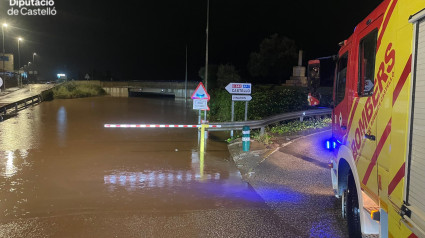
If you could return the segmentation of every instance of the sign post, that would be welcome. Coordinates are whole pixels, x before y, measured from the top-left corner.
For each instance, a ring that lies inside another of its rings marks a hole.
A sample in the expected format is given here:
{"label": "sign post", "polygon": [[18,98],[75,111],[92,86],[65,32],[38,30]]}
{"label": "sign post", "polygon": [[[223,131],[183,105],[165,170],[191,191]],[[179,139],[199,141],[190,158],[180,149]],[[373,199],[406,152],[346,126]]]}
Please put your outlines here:
{"label": "sign post", "polygon": [[[231,119],[232,123],[234,120],[234,102],[237,101],[245,101],[245,116],[244,120],[247,121],[248,105],[248,101],[249,101],[253,98],[249,95],[251,94],[252,87],[251,83],[229,83],[225,88],[231,95],[232,93],[232,98]],[[231,137],[233,137],[233,130],[231,130]],[[234,94],[238,94],[239,95],[234,95]]]}
{"label": "sign post", "polygon": [[[210,96],[207,92],[202,82],[200,82],[197,87],[193,93],[191,97],[193,100],[193,109],[195,110],[199,110],[198,123],[199,125],[201,122],[201,110],[205,111],[205,113],[204,118],[206,122],[206,111],[211,110],[208,106],[208,101],[210,100]],[[200,144],[201,146],[200,150],[204,151],[204,139],[205,133],[201,131],[201,137]]]}

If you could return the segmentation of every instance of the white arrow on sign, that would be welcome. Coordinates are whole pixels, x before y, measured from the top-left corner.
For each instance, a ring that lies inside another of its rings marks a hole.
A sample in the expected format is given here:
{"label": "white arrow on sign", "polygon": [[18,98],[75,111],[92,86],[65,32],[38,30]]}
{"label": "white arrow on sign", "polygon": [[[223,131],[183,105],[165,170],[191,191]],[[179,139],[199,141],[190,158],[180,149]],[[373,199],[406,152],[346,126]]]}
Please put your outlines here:
{"label": "white arrow on sign", "polygon": [[231,94],[251,94],[251,87],[252,89],[251,83],[230,83],[224,88]]}
{"label": "white arrow on sign", "polygon": [[232,95],[232,101],[248,101],[252,100],[252,97],[249,95]]}

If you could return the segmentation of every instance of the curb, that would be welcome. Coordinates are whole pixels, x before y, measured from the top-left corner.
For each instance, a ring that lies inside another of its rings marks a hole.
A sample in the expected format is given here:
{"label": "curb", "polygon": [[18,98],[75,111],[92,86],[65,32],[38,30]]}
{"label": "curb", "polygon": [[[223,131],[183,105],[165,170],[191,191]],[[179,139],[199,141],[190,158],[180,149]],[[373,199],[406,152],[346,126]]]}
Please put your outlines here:
{"label": "curb", "polygon": [[300,134],[286,137],[288,142],[278,145],[273,146],[273,148],[268,148],[263,144],[255,140],[251,140],[251,145],[252,149],[247,152],[242,152],[242,142],[240,138],[235,141],[235,142],[228,144],[228,148],[230,155],[240,172],[242,177],[245,181],[249,182],[248,180],[253,174],[254,169],[281,148],[287,146],[300,139],[315,135],[321,133],[327,132],[332,129],[327,128],[325,129],[322,128],[314,131],[314,132],[304,135]]}

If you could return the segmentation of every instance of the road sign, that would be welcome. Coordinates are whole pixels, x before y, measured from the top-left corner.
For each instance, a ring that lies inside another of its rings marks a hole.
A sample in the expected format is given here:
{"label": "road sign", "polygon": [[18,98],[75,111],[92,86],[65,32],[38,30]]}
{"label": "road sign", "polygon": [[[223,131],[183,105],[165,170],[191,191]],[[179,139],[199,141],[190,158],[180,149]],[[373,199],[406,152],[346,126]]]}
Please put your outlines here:
{"label": "road sign", "polygon": [[210,100],[210,96],[207,92],[202,82],[200,82],[194,92],[191,97],[193,99],[207,99],[208,101]]}
{"label": "road sign", "polygon": [[251,83],[230,83],[224,88],[231,94],[251,94],[251,87],[252,89]]}
{"label": "road sign", "polygon": [[253,98],[249,95],[232,95],[232,101],[249,101]]}
{"label": "road sign", "polygon": [[1,77],[0,78],[0,88],[3,84],[3,81]]}
{"label": "road sign", "polygon": [[85,79],[87,80],[91,79],[90,78],[89,74],[87,73],[86,72]]}
{"label": "road sign", "polygon": [[193,102],[193,109],[198,110],[210,110],[207,103],[209,101],[206,99],[194,99]]}

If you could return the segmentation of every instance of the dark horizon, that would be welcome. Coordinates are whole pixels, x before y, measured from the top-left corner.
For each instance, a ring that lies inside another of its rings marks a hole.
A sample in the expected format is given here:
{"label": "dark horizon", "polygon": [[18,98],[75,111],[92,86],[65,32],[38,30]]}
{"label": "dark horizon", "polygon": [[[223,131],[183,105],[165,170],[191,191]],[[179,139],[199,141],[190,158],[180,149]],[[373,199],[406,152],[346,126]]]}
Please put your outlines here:
{"label": "dark horizon", "polygon": [[[96,0],[86,1],[54,1],[54,7],[57,12],[56,16],[9,16],[6,11],[11,8],[9,0],[1,0],[0,21],[10,24],[5,33],[5,45],[6,53],[11,52],[17,54],[16,37],[21,36],[25,39],[21,44],[21,66],[32,60],[33,51],[37,53],[35,60],[41,68],[41,72],[47,80],[53,80],[56,73],[65,72],[72,77],[78,77],[78,73],[82,74],[109,71],[114,79],[129,80],[185,80],[185,48],[188,47],[188,79],[194,81],[199,80],[198,70],[205,65],[206,0],[202,1],[188,0],[182,2],[170,1],[151,1],[122,4]],[[230,2],[222,0],[210,0],[209,63],[218,65],[229,63],[235,65],[243,78],[247,76],[246,69],[250,53],[257,50],[262,40],[276,33],[294,39],[298,48],[304,50],[304,62],[310,59],[336,54],[339,42],[349,37],[355,26],[373,10],[381,1],[376,0],[372,1],[363,0],[350,3],[343,3],[335,0],[321,1],[308,0],[300,4],[274,0],[266,2],[234,0]]]}

